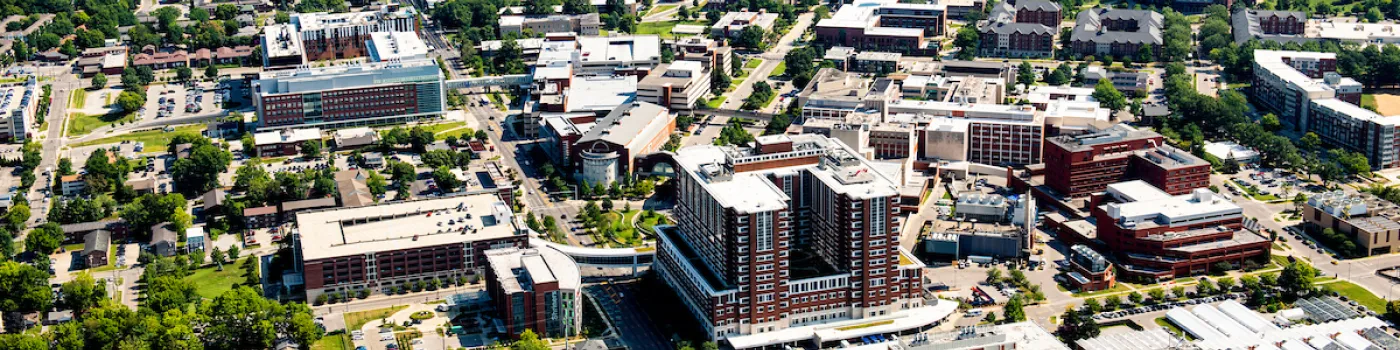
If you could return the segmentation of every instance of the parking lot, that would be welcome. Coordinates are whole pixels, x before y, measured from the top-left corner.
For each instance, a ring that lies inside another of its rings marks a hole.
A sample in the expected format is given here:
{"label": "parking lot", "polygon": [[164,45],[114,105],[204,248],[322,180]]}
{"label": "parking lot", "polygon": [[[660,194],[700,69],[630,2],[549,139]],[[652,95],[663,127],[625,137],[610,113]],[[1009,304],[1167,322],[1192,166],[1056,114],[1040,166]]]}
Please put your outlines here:
{"label": "parking lot", "polygon": [[221,107],[219,103],[218,92],[213,88],[217,85],[207,84],[197,84],[190,89],[179,85],[168,85],[152,86],[148,88],[147,100],[140,117],[144,120],[152,120],[200,114],[219,111]]}

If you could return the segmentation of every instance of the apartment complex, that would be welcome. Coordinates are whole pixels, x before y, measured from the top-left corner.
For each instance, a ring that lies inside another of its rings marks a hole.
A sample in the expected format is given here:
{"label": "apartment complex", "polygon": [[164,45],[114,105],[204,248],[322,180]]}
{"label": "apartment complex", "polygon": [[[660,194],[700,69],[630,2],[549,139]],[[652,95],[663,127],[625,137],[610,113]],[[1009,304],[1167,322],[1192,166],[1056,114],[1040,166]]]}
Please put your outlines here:
{"label": "apartment complex", "polygon": [[1276,41],[1281,43],[1306,41],[1308,18],[1304,12],[1243,9],[1232,14],[1231,18],[1233,33],[1236,42],[1243,43],[1255,38],[1266,41]]}
{"label": "apartment complex", "polygon": [[0,140],[8,140],[12,142],[22,142],[30,138],[36,117],[41,91],[40,87],[35,76],[30,76],[25,79],[24,83],[0,88]]}
{"label": "apartment complex", "polygon": [[492,190],[432,199],[407,201],[350,208],[304,211],[296,214],[297,227],[294,232],[296,257],[303,275],[308,300],[325,293],[342,293],[363,290],[385,290],[410,282],[475,275],[484,271],[488,263],[486,251],[499,248],[526,248],[527,240],[526,228],[515,219],[510,206]]}
{"label": "apartment complex", "polygon": [[485,270],[486,289],[493,302],[507,334],[517,338],[526,328],[543,337],[556,338],[567,338],[581,335],[583,302],[581,277],[578,265],[563,253],[548,247],[525,249],[511,247],[488,250],[483,253],[490,268]]}
{"label": "apartment complex", "polygon": [[262,72],[260,79],[253,82],[254,102],[259,117],[257,127],[261,130],[271,130],[308,127],[335,128],[409,122],[421,118],[439,116],[446,111],[443,74],[433,60],[419,60],[384,62]]}
{"label": "apartment complex", "polygon": [[1020,0],[1013,5],[1009,2],[1002,2],[995,5],[987,19],[979,22],[977,27],[981,35],[979,49],[981,55],[992,56],[1037,57],[1049,57],[1053,54],[1055,43],[1055,36],[1059,34],[1061,8],[1059,4],[1045,0]]}
{"label": "apartment complex", "polygon": [[562,165],[576,173],[578,179],[593,184],[610,184],[634,170],[634,158],[640,155],[658,151],[669,139],[675,128],[675,116],[664,107],[646,102],[621,104],[602,118],[587,115],[574,117],[552,116],[544,119],[541,126],[543,141],[541,145],[554,163]]}
{"label": "apartment complex", "polygon": [[1210,272],[1214,265],[1223,262],[1239,268],[1248,260],[1267,261],[1270,253],[1271,243],[1268,238],[1243,228],[1242,209],[1229,200],[1204,188],[1197,188],[1184,195],[1174,196],[1140,179],[1108,185],[1103,200],[1093,208],[1093,217],[1097,223],[1097,239],[1102,241],[1107,250],[1115,253],[1125,274],[1143,279],[1161,281]]}
{"label": "apartment complex", "polygon": [[1100,57],[1110,55],[1123,59],[1129,58],[1136,59],[1142,47],[1150,48],[1154,58],[1162,53],[1162,43],[1163,18],[1160,13],[1144,10],[1135,10],[1095,8],[1079,12],[1076,20],[1076,24],[1071,33],[1069,51],[1075,55]]}
{"label": "apartment complex", "polygon": [[946,6],[937,4],[923,4],[901,3],[895,0],[862,0],[841,8],[829,18],[818,21],[815,31],[816,39],[830,46],[844,46],[864,50],[895,52],[910,55],[924,56],[937,55],[939,48],[938,41],[933,39],[946,34]]}
{"label": "apartment complex", "polygon": [[[678,199],[674,212],[679,226],[661,226],[656,271],[676,292],[710,337],[740,349],[787,345],[833,346],[838,341],[869,334],[924,327],[947,315],[943,303],[927,307],[922,297],[922,263],[898,246],[898,194],[895,184],[842,142],[817,135],[775,135],[759,137],[752,147],[720,146],[696,146],[680,149],[674,159],[681,175],[677,177]],[[872,319],[884,320],[879,328],[854,327],[842,330],[839,326],[859,324]]]}
{"label": "apartment complex", "polygon": [[342,13],[293,13],[288,24],[264,27],[263,41],[263,61],[265,66],[293,66],[307,62],[362,57],[369,55],[368,43],[372,40],[371,34],[378,32],[419,32],[418,13],[411,7],[384,6],[380,10]]}
{"label": "apartment complex", "polygon": [[1304,207],[1303,218],[1305,224],[1319,231],[1329,228],[1349,237],[1367,256],[1393,253],[1400,250],[1400,209],[1394,204],[1366,193],[1349,194],[1339,190],[1320,194],[1310,197]]}
{"label": "apartment complex", "polygon": [[1195,189],[1209,186],[1210,164],[1186,152],[1167,145],[1161,135],[1148,130],[1139,130],[1125,125],[1119,124],[1107,130],[1080,135],[1051,137],[1046,139],[1044,175],[1044,183],[1063,197],[1082,197],[1105,190],[1111,184],[1137,179],[1142,180],[1171,195],[1187,194]]}
{"label": "apartment complex", "polygon": [[1364,154],[1374,169],[1386,169],[1400,166],[1400,150],[1398,145],[1400,118],[1393,116],[1382,116],[1359,106],[1363,85],[1352,79],[1342,77],[1336,73],[1336,54],[1308,52],[1256,50],[1255,54],[1252,94],[1262,105],[1277,112],[1281,120],[1300,132],[1314,132],[1326,143]]}
{"label": "apartment complex", "polygon": [[695,61],[676,61],[669,64],[661,64],[647,76],[638,83],[637,97],[638,101],[653,103],[673,110],[684,111],[692,110],[701,99],[710,92],[710,74],[707,66]]}
{"label": "apartment complex", "polygon": [[586,14],[558,14],[536,15],[505,15],[499,17],[499,29],[502,36],[509,34],[523,34],[527,31],[534,33],[577,33],[583,35],[595,36],[599,35],[602,24],[598,13],[588,13]]}

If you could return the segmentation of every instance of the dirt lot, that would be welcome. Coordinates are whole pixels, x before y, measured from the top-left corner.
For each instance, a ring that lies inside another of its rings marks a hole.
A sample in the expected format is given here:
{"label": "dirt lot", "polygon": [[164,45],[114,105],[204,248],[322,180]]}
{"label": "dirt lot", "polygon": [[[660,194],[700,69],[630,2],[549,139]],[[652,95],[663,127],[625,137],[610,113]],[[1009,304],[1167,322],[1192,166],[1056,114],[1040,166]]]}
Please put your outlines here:
{"label": "dirt lot", "polygon": [[1400,115],[1400,90],[1390,89],[1385,90],[1376,90],[1373,94],[1378,113],[1385,116]]}

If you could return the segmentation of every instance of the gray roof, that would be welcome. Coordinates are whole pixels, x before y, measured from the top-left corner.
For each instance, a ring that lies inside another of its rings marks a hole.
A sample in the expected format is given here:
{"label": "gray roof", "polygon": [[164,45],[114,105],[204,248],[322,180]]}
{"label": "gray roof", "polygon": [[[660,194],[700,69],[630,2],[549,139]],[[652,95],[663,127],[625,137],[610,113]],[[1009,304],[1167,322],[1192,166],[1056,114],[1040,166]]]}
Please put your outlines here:
{"label": "gray roof", "polygon": [[[1105,9],[1094,9],[1081,12],[1077,17],[1076,24],[1071,35],[1071,41],[1086,41],[1100,43],[1112,42],[1117,43],[1162,44],[1162,32],[1163,18],[1161,14],[1155,12],[1143,10]],[[1138,24],[1138,31],[1133,32],[1119,31],[1111,31],[1104,29],[1101,20],[1136,20]]]}
{"label": "gray roof", "polygon": [[1055,30],[1044,25],[1036,23],[1016,23],[996,22],[994,23],[988,23],[979,28],[983,33],[988,32],[998,34],[1028,34],[1053,35]]}
{"label": "gray roof", "polygon": [[1020,0],[1016,5],[1016,10],[1027,10],[1050,11],[1061,11],[1061,6],[1057,3],[1045,0]]}
{"label": "gray roof", "polygon": [[576,142],[581,143],[597,140],[601,140],[620,145],[626,145],[634,138],[641,134],[657,115],[667,113],[666,108],[655,104],[644,102],[640,102],[632,104],[624,104],[613,110],[606,116],[596,122],[594,126]]}
{"label": "gray roof", "polygon": [[106,220],[80,223],[68,224],[60,226],[61,228],[66,234],[71,233],[84,232],[105,229],[114,224],[124,222],[122,219],[114,219],[112,220]]}
{"label": "gray roof", "polygon": [[178,237],[177,233],[169,229],[170,223],[164,223],[158,224],[152,227],[152,238],[150,242],[153,245],[164,242],[173,244],[177,241]]}
{"label": "gray roof", "polygon": [[334,207],[338,206],[334,197],[322,197],[324,198],[319,198],[285,202],[281,203],[282,211],[286,212],[290,212],[299,210],[319,208]]}
{"label": "gray roof", "polygon": [[107,252],[111,243],[111,233],[105,230],[97,230],[89,233],[84,237],[84,253],[101,252]]}
{"label": "gray roof", "polygon": [[222,190],[217,188],[203,194],[204,207],[206,210],[215,207],[224,205],[227,194]]}

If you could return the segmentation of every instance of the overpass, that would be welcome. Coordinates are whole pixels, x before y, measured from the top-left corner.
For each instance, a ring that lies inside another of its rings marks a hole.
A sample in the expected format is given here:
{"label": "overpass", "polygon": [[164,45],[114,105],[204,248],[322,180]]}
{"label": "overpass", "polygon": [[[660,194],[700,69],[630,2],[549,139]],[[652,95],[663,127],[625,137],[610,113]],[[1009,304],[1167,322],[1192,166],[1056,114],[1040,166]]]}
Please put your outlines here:
{"label": "overpass", "polygon": [[531,84],[533,79],[531,75],[525,74],[512,75],[490,76],[456,79],[446,80],[444,83],[448,89],[467,89],[479,87],[496,86],[504,87],[509,86],[527,86]]}
{"label": "overpass", "polygon": [[768,122],[777,114],[753,111],[746,111],[722,109],[695,109],[690,112],[695,115],[720,116],[734,118],[743,118],[763,121]]}
{"label": "overpass", "polygon": [[600,269],[626,269],[630,271],[629,277],[639,276],[640,268],[649,268],[654,260],[656,249],[651,247],[635,248],[601,248],[579,247],[555,243],[537,238],[529,238],[530,247],[548,247],[561,252],[573,259],[575,263],[579,265],[581,272],[583,267],[594,267]]}

